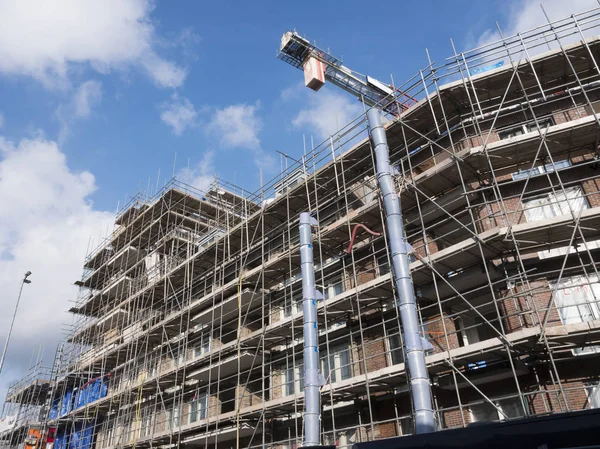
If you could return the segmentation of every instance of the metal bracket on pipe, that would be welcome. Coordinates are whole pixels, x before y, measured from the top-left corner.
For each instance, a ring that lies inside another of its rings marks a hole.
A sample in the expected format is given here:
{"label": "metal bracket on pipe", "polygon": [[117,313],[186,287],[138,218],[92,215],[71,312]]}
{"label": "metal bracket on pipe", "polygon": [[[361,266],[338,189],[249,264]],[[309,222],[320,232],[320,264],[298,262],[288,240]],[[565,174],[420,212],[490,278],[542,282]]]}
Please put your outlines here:
{"label": "metal bracket on pipe", "polygon": [[305,376],[306,374],[306,385],[316,385],[321,386],[325,384],[326,380],[324,376],[317,370],[307,370]]}
{"label": "metal bracket on pipe", "polygon": [[314,296],[315,300],[319,301],[323,301],[324,300],[324,296],[323,293],[316,289],[314,291]]}
{"label": "metal bracket on pipe", "polygon": [[415,251],[411,244],[404,240],[403,240],[396,242],[396,248],[402,251],[406,252],[406,254],[414,253]]}
{"label": "metal bracket on pipe", "polygon": [[[423,349],[421,350],[427,351],[435,349],[428,339],[420,335],[419,334],[418,339],[419,340],[414,340],[412,343],[408,341],[406,343],[406,349],[409,350],[414,350]],[[421,342],[421,348],[416,347],[417,342]]]}
{"label": "metal bracket on pipe", "polygon": [[433,350],[434,348],[430,341],[424,337],[421,337],[421,342],[422,346],[425,351]]}

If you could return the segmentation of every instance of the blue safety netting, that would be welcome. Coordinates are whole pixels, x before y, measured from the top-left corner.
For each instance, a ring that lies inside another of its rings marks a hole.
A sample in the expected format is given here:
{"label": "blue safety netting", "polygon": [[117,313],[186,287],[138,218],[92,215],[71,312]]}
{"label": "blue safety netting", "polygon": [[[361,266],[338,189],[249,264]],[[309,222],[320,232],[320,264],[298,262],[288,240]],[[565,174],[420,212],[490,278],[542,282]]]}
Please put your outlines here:
{"label": "blue safety netting", "polygon": [[102,376],[104,377],[97,378],[89,382],[80,388],[78,390],[75,396],[74,405],[75,408],[79,408],[106,396],[108,391],[108,376]]}
{"label": "blue safety netting", "polygon": [[67,435],[64,434],[64,432],[59,433],[57,432],[54,443],[53,449],[67,449],[67,442],[68,440]]}
{"label": "blue safety netting", "polygon": [[61,404],[61,398],[57,398],[52,401],[52,404],[49,413],[49,419],[55,419],[58,417],[60,404]]}
{"label": "blue safety netting", "polygon": [[77,423],[75,427],[70,436],[69,449],[91,449],[93,441],[94,429],[94,421],[87,423]]}
{"label": "blue safety netting", "polygon": [[72,390],[67,390],[65,394],[62,399],[61,403],[60,416],[63,416],[69,413],[72,409],[73,401],[72,402],[73,397],[73,393]]}
{"label": "blue safety netting", "polygon": [[85,400],[86,386],[83,386],[76,391],[74,402],[74,408],[76,409],[81,407],[85,405],[86,401]]}

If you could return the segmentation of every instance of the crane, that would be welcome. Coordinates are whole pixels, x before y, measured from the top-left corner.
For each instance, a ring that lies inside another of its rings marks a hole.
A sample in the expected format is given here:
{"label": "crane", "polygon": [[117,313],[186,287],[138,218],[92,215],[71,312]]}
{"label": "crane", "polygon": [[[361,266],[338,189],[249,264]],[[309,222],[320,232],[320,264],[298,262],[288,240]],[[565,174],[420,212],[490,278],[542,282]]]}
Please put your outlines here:
{"label": "crane", "polygon": [[295,31],[288,31],[281,37],[281,44],[277,55],[279,59],[297,68],[304,70],[306,86],[316,91],[324,85],[326,80],[345,90],[364,102],[369,106],[377,106],[383,110],[395,116],[417,101],[414,98],[395,88],[367,75],[363,75],[344,66],[341,60],[302,37]]}

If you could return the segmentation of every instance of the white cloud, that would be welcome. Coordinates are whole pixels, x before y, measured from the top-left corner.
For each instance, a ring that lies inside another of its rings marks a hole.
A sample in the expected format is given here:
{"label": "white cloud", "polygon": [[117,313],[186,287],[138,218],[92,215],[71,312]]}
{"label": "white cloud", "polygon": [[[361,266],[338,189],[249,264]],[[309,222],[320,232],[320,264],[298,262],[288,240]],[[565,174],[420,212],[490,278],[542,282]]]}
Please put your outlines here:
{"label": "white cloud", "polygon": [[101,101],[102,93],[102,85],[99,81],[90,80],[85,82],[77,89],[73,98],[74,112],[77,117],[86,118],[90,115],[92,107]]}
{"label": "white cloud", "polygon": [[71,125],[76,121],[88,118],[92,112],[93,108],[101,102],[102,96],[102,85],[99,81],[89,80],[80,85],[73,93],[73,95],[67,103],[61,104],[56,109],[55,114],[60,124],[59,136],[58,139],[59,143],[63,143],[70,133]]}
{"label": "white cloud", "polygon": [[[307,106],[303,107],[292,121],[293,126],[297,129],[301,130],[305,129],[316,134],[321,140],[323,140],[334,134],[351,121],[360,115],[363,111],[362,105],[348,94],[344,93],[334,93],[327,91],[321,91],[317,93],[308,92]],[[282,98],[286,99],[290,97],[290,92],[287,90],[282,93]]]}
{"label": "white cloud", "polygon": [[160,116],[161,120],[171,127],[174,134],[178,136],[182,134],[188,127],[194,126],[198,114],[193,105],[187,98],[178,96],[177,94],[173,94],[170,101],[165,103],[161,107],[162,111]]}
{"label": "white cloud", "polygon": [[85,63],[101,73],[106,73],[113,69],[122,69],[130,67],[138,67],[144,70],[156,84],[162,87],[177,87],[183,85],[187,72],[175,63],[159,56],[156,50],[157,37],[155,27],[150,16],[153,9],[153,2],[149,0],[61,0],[49,2],[45,0],[0,0],[0,73],[32,76],[41,81],[48,87],[64,86],[69,84],[69,72]]}
{"label": "white cloud", "polygon": [[228,106],[220,109],[216,109],[206,127],[207,131],[218,138],[221,146],[225,148],[236,149],[244,149],[250,151],[256,166],[268,172],[272,172],[275,168],[275,159],[272,154],[267,153],[262,147],[259,135],[264,123],[259,115],[260,105],[258,101],[255,105],[245,104],[237,104]]}
{"label": "white cloud", "polygon": [[262,121],[258,115],[259,103],[255,105],[243,104],[230,105],[224,108],[216,110],[208,126],[209,131],[219,135],[221,144],[226,147],[237,148],[245,148],[255,150],[260,149],[260,140],[258,135],[262,127]]}
{"label": "white cloud", "polygon": [[259,148],[260,149],[252,150],[254,164],[268,174],[276,171],[277,169],[275,156],[271,153]]}
{"label": "white cloud", "polygon": [[142,66],[149,72],[156,83],[162,87],[172,87],[170,88],[180,87],[183,83],[187,74],[184,69],[171,62],[161,58],[155,52],[151,52],[141,60]]}
{"label": "white cloud", "polygon": [[177,173],[176,178],[198,189],[206,192],[211,184],[214,180],[215,167],[214,164],[215,150],[209,150],[204,153],[199,163],[192,167],[182,169]]}
{"label": "white cloud", "polygon": [[[505,23],[501,26],[503,37],[508,37],[517,33],[527,31],[538,26],[544,25],[548,23],[540,5],[542,4],[551,21],[562,19],[574,14],[598,7],[598,2],[595,0],[573,0],[569,1],[559,0],[521,0],[511,3],[508,7],[508,17]],[[477,47],[500,40],[500,36],[495,27],[486,30],[481,34],[473,47]],[[574,35],[565,41],[561,40],[561,44],[569,43],[580,39],[580,35]],[[533,49],[533,53],[548,50],[547,46],[537,48]],[[598,32],[597,27],[594,31],[589,31],[585,33],[589,35]]]}
{"label": "white cloud", "polygon": [[42,137],[22,140],[17,144],[0,137],[0,258],[0,290],[4,293],[0,304],[0,341],[4,342],[23,274],[27,270],[32,270],[31,283],[25,287],[0,383],[0,392],[9,381],[20,378],[27,367],[32,352],[45,345],[45,364],[50,365],[65,322],[71,321],[66,312],[78,293],[72,283],[81,277],[82,265],[90,236],[96,237],[105,234],[114,219],[113,214],[95,209],[89,197],[96,189],[94,176],[87,171],[76,172],[69,168],[65,156],[55,142],[46,140]]}

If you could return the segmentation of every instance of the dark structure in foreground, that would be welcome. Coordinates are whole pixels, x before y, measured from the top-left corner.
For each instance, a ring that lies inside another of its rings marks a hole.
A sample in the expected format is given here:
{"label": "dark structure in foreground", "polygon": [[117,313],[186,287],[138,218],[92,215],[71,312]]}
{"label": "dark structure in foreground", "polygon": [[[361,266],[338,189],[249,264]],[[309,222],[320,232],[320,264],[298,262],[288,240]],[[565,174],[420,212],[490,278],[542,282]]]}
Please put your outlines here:
{"label": "dark structure in foreground", "polygon": [[429,434],[408,436],[354,444],[352,449],[498,449],[570,449],[583,448],[588,449],[600,447],[600,409],[594,409],[583,411],[557,414],[539,417],[527,418],[504,422],[488,423],[461,428],[441,431]]}

